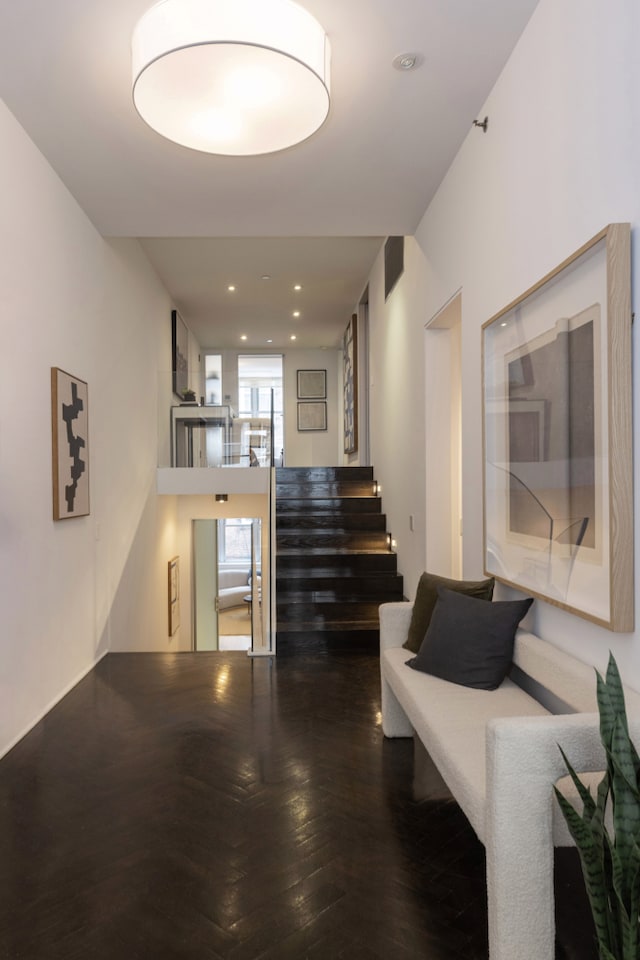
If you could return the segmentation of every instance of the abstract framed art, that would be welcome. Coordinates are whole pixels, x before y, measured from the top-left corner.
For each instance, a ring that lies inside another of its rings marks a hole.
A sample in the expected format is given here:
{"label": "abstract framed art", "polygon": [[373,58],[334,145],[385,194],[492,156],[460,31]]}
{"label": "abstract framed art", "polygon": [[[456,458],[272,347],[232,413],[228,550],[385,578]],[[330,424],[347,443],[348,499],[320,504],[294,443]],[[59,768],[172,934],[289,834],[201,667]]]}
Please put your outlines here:
{"label": "abstract framed art", "polygon": [[327,431],[327,403],[324,401],[303,401],[297,403],[297,428],[299,432],[314,431]]}
{"label": "abstract framed art", "polygon": [[177,556],[168,561],[168,626],[169,636],[174,636],[180,625],[180,584],[179,557]]}
{"label": "abstract framed art", "polygon": [[357,316],[354,313],[345,331],[343,338],[343,356],[344,424],[344,453],[357,453],[358,445],[358,419],[357,400],[358,394],[357,343]]}
{"label": "abstract framed art", "polygon": [[306,370],[300,368],[297,372],[297,398],[301,400],[325,400],[327,395],[326,376],[326,370],[322,369]]}
{"label": "abstract framed art", "polygon": [[605,627],[622,633],[634,629],[631,378],[630,232],[628,224],[613,224],[606,228],[483,326],[484,422],[484,565],[486,574]]}
{"label": "abstract framed art", "polygon": [[51,367],[52,457],[53,520],[61,520],[85,516],[90,513],[89,490],[88,384],[56,367]]}
{"label": "abstract framed art", "polygon": [[189,389],[189,367],[188,363],[189,351],[189,334],[188,329],[177,310],[172,310],[171,316],[172,320],[172,385],[173,391],[180,399],[184,399],[184,392]]}

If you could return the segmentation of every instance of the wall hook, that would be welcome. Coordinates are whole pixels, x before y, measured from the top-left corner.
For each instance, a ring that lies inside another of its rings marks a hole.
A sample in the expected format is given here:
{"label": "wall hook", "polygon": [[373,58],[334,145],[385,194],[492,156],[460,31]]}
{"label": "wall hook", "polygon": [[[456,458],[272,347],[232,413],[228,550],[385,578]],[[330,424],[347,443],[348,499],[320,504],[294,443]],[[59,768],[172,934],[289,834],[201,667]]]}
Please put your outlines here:
{"label": "wall hook", "polygon": [[477,119],[473,121],[473,126],[480,127],[486,134],[488,126],[488,116],[485,116],[484,120],[482,121],[477,120]]}

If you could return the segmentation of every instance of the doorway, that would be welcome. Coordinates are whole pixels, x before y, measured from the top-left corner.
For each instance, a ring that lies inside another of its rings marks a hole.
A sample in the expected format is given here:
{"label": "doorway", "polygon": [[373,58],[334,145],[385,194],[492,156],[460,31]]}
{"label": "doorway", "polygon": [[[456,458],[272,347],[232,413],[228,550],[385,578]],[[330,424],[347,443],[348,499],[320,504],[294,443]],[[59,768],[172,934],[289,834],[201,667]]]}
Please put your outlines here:
{"label": "doorway", "polygon": [[459,292],[427,323],[425,331],[425,409],[427,464],[426,517],[426,569],[456,579],[462,577],[462,493],[461,400],[462,384],[461,361],[461,292]]}
{"label": "doorway", "polygon": [[240,442],[240,463],[256,466],[269,466],[273,450],[273,463],[282,466],[284,441],[283,406],[283,355],[238,355],[238,415],[241,427]]}
{"label": "doorway", "polygon": [[199,651],[251,650],[262,643],[261,536],[261,520],[256,518],[193,519],[194,650]]}

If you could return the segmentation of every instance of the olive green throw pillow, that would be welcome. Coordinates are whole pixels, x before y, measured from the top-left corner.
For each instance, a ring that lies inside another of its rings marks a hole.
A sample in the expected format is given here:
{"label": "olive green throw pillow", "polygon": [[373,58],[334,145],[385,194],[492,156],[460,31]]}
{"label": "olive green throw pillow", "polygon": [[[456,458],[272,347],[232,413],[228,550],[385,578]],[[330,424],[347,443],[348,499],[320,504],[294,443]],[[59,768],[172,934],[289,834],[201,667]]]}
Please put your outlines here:
{"label": "olive green throw pillow", "polygon": [[430,623],[434,608],[438,598],[438,587],[442,587],[479,599],[491,601],[495,582],[494,578],[478,581],[459,581],[425,572],[421,577],[418,585],[407,639],[402,646],[417,655]]}

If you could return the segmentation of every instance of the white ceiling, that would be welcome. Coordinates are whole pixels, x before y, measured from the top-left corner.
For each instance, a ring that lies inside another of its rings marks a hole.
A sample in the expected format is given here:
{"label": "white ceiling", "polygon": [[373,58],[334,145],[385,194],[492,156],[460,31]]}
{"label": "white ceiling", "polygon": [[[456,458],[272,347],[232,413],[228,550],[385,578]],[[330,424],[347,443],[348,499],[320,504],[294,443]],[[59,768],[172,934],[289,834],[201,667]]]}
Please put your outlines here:
{"label": "white ceiling", "polygon": [[[538,0],[302,0],[305,7],[325,26],[332,48],[330,116],[317,135],[289,150],[263,157],[229,158],[201,154],[170,143],[151,131],[136,115],[130,93],[130,37],[136,21],[152,3],[139,0],[0,0],[0,94],[103,235],[164,238],[144,241],[148,253],[185,319],[204,344],[236,345],[241,326],[256,342],[271,330],[282,346],[290,334],[291,284],[303,283],[304,318],[299,326],[299,346],[335,344],[362,289],[372,261],[385,235],[411,235],[534,9]],[[407,51],[420,53],[425,62],[416,70],[405,74],[392,68],[393,57]],[[238,289],[233,308],[219,288],[232,271]],[[270,292],[257,281],[264,272],[273,275]],[[238,238],[232,244],[197,238]],[[255,238],[268,238],[261,253]]]}

